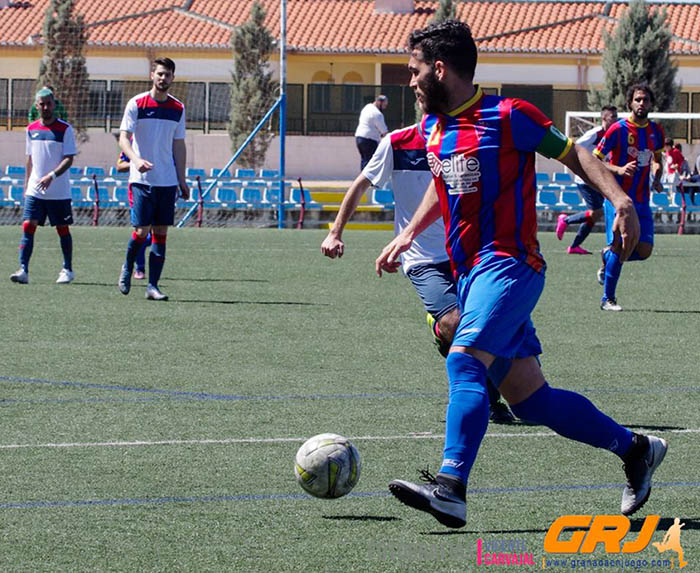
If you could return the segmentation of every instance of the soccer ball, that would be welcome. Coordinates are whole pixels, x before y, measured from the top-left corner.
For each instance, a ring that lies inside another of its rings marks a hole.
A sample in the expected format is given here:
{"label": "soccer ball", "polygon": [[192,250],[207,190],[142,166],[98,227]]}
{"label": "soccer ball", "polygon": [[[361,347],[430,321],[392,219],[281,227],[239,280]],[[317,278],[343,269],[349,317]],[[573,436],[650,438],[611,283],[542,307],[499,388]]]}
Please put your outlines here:
{"label": "soccer ball", "polygon": [[324,498],[338,498],[350,492],[360,478],[361,463],[358,451],[350,441],[339,435],[331,433],[323,433],[309,439],[297,450],[295,465],[295,473],[297,481],[304,490],[315,497]]}

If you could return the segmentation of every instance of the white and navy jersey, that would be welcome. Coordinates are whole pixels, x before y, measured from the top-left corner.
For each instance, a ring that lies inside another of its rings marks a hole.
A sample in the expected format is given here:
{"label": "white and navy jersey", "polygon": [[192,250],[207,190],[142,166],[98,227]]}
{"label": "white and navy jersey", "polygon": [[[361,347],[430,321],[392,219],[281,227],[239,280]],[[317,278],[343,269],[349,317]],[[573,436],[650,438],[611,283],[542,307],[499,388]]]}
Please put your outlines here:
{"label": "white and navy jersey", "polygon": [[[421,202],[432,177],[427,160],[424,140],[420,133],[417,124],[409,127],[391,132],[383,138],[373,156],[363,171],[363,175],[377,187],[385,187],[389,182],[394,194],[395,208],[394,230],[397,235],[407,226]],[[406,273],[410,267],[417,264],[431,264],[447,261],[448,257],[445,247],[445,229],[442,219],[439,219],[414,239],[412,247],[401,255],[403,269]]]}
{"label": "white and navy jersey", "polygon": [[[598,144],[605,134],[605,131],[602,126],[597,126],[590,129],[583,134],[576,140],[576,144],[581,146],[588,150],[592,154]],[[580,184],[586,183],[577,175],[575,178],[575,183]]]}
{"label": "white and navy jersey", "polygon": [[130,170],[129,182],[155,186],[170,186],[179,185],[173,157],[173,140],[185,138],[185,108],[181,102],[169,94],[166,100],[162,102],[155,100],[148,91],[134,97],[127,103],[121,125],[120,130],[133,134],[132,146],[137,155],[153,164],[153,169],[141,174],[132,162]]}
{"label": "white and navy jersey", "polygon": [[387,134],[388,130],[383,113],[377,107],[374,103],[369,103],[362,108],[360,115],[358,125],[355,132],[355,137],[361,137],[373,140],[379,142],[383,134]]}
{"label": "white and navy jersey", "polygon": [[38,197],[42,199],[55,200],[71,198],[69,171],[67,170],[53,181],[45,191],[40,190],[37,186],[40,179],[57,168],[65,156],[74,156],[77,152],[72,127],[66,122],[56,118],[50,125],[44,125],[40,119],[31,123],[26,127],[26,154],[32,158],[32,168],[25,195]]}

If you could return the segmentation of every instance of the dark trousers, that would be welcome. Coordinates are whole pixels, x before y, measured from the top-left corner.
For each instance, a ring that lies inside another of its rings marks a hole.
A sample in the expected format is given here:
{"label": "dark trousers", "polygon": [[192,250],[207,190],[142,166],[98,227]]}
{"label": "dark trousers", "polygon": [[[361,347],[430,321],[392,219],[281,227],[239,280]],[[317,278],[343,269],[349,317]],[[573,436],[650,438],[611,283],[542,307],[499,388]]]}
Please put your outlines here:
{"label": "dark trousers", "polygon": [[361,157],[361,171],[365,167],[373,155],[376,150],[378,146],[378,142],[374,140],[362,137],[356,137],[356,144]]}

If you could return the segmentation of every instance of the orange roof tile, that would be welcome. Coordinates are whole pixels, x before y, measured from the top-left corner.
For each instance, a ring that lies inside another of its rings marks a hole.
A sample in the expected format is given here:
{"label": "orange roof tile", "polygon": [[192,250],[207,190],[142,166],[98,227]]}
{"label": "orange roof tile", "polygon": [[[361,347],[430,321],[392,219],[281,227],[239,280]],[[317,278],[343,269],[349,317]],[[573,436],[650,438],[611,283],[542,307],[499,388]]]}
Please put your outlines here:
{"label": "orange roof tile", "polygon": [[[595,0],[515,0],[511,1],[474,0],[457,4],[458,18],[469,23],[481,50],[506,53],[601,53],[604,47],[602,29],[611,30],[626,8],[626,3],[618,1],[608,4]],[[248,18],[252,0],[149,0],[145,12],[143,0],[76,0],[76,10],[84,15],[88,25],[90,45],[186,47],[208,49],[229,49],[230,32]],[[302,52],[387,53],[404,53],[409,31],[426,25],[437,6],[437,0],[416,0],[412,14],[374,14],[374,0],[287,0],[287,41],[290,51]],[[30,36],[39,42],[45,10],[50,0],[32,0],[29,7],[0,9],[0,45],[28,45]],[[677,54],[700,54],[700,5],[683,0],[663,4],[674,38],[671,48]],[[279,37],[279,0],[261,0],[267,11],[266,25],[274,36]],[[661,4],[651,4],[656,10]]]}

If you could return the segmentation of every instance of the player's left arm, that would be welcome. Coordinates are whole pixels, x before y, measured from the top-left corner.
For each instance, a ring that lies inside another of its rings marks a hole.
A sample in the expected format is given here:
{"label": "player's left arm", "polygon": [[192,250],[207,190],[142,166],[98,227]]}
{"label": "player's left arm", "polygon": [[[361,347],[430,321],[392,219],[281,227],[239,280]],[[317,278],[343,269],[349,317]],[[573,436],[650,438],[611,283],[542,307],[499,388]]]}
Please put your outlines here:
{"label": "player's left arm", "polygon": [[653,177],[651,185],[652,190],[661,193],[666,193],[666,189],[662,186],[661,180],[663,172],[662,151],[658,150],[654,152],[652,159],[652,169]]}
{"label": "player's left arm", "polygon": [[186,145],[184,139],[173,139],[173,155],[177,174],[178,182],[180,189],[180,196],[186,200],[190,198],[190,190],[185,176],[186,156]]}

